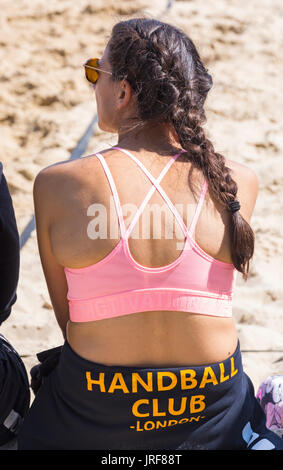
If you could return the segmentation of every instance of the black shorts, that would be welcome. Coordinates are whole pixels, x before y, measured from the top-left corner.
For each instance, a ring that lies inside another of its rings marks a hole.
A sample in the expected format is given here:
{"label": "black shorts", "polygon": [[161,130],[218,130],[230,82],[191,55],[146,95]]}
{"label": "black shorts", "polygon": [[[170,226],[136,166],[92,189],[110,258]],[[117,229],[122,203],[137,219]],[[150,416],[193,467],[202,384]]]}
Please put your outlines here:
{"label": "black shorts", "polygon": [[69,344],[65,342],[57,366],[43,382],[38,392],[20,431],[18,443],[20,449],[42,449],[137,450],[201,449],[205,450],[230,449],[283,449],[283,440],[271,431],[266,428],[264,412],[255,397],[252,383],[243,371],[239,344],[234,354],[220,363],[198,366],[152,368],[107,366],[84,359],[72,350]]}

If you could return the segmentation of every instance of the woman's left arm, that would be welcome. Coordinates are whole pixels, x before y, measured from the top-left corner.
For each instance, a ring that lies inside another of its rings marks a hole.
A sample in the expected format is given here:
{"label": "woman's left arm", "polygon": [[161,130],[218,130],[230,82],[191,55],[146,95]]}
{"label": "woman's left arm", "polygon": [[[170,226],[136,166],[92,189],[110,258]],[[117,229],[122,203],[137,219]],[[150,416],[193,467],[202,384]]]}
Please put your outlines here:
{"label": "woman's left arm", "polygon": [[66,328],[69,317],[69,309],[67,297],[68,288],[63,266],[57,261],[52,251],[50,239],[50,227],[54,216],[56,200],[56,185],[58,182],[53,168],[48,167],[40,172],[36,177],[34,182],[33,191],[37,240],[40,258],[50,298],[58,324],[62,331],[64,339],[66,336]]}

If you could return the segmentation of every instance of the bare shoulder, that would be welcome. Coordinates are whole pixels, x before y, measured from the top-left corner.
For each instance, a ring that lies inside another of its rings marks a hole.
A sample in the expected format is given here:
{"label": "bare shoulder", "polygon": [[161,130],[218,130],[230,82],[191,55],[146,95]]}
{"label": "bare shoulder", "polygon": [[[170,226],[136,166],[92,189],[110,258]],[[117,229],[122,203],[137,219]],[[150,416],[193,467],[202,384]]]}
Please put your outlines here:
{"label": "bare shoulder", "polygon": [[259,182],[258,177],[256,173],[253,169],[246,165],[241,163],[226,159],[226,164],[231,170],[231,175],[233,179],[237,184],[238,187],[237,198],[239,200],[241,207],[240,211],[243,216],[247,222],[249,222],[253,213],[256,202],[258,196],[259,188]]}
{"label": "bare shoulder", "polygon": [[226,159],[226,166],[227,166],[231,169],[234,174],[235,177],[239,178],[244,181],[248,181],[258,186],[258,178],[256,172],[250,167],[242,163],[241,163],[231,160]]}
{"label": "bare shoulder", "polygon": [[43,213],[46,221],[51,222],[56,218],[61,216],[62,211],[68,210],[68,207],[78,198],[83,186],[81,174],[81,165],[79,161],[66,161],[56,163],[44,168],[36,175],[33,186],[33,195],[35,210],[38,219]]}
{"label": "bare shoulder", "polygon": [[39,198],[45,198],[43,197],[54,195],[54,197],[58,196],[63,189],[62,185],[66,185],[70,180],[74,179],[76,173],[73,162],[59,162],[48,166],[39,171],[35,178],[33,188],[33,193]]}
{"label": "bare shoulder", "polygon": [[66,194],[65,190],[67,189],[68,185],[79,185],[80,182],[85,181],[85,177],[88,175],[90,170],[97,176],[96,169],[101,166],[95,154],[91,154],[77,159],[69,161],[57,162],[42,169],[36,176],[34,183],[34,189],[38,191],[52,193],[54,192],[57,196],[61,193]]}
{"label": "bare shoulder", "polygon": [[[55,210],[55,206],[67,204],[75,198],[79,198],[81,193],[86,190],[89,184],[92,192],[99,191],[101,179],[105,176],[104,171],[98,157],[93,154],[82,157],[75,160],[58,162],[50,165],[42,169],[35,177],[33,189],[33,193],[38,205],[42,205],[47,211],[50,206],[53,213]],[[106,150],[99,152],[108,157],[115,153],[110,151]]]}

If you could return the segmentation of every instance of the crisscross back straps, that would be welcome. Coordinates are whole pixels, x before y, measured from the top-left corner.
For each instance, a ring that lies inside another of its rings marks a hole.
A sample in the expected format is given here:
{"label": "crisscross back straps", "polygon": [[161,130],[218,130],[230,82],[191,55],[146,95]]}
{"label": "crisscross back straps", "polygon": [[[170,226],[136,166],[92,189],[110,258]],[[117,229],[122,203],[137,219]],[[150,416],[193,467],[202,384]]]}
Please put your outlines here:
{"label": "crisscross back straps", "polygon": [[125,233],[128,238],[135,224],[147,203],[156,189],[157,189],[163,198],[167,203],[181,226],[186,236],[187,233],[187,228],[184,222],[176,208],[174,206],[165,192],[159,184],[171,166],[174,162],[182,153],[186,152],[186,150],[182,150],[182,151],[173,156],[163,169],[157,179],[155,179],[142,163],[133,155],[128,151],[119,147],[111,147],[121,150],[131,157],[140,167],[152,182],[154,186],[151,187],[145,198],[137,211]]}
{"label": "crisscross back straps", "polygon": [[200,197],[189,231],[188,231],[187,227],[179,213],[163,189],[160,185],[160,182],[176,159],[187,150],[183,150],[171,158],[170,160],[163,169],[156,180],[141,162],[133,155],[125,149],[116,146],[111,148],[120,150],[132,158],[140,167],[153,184],[139,208],[135,214],[127,230],[124,222],[123,213],[116,186],[109,168],[104,158],[100,153],[96,153],[102,164],[109,182],[113,195],[121,231],[121,237],[124,239],[128,238],[135,224],[147,203],[156,189],[157,189],[166,202],[178,221],[184,232],[185,236],[189,233],[190,237],[193,234],[201,209],[206,193],[208,185],[206,179],[204,182]]}

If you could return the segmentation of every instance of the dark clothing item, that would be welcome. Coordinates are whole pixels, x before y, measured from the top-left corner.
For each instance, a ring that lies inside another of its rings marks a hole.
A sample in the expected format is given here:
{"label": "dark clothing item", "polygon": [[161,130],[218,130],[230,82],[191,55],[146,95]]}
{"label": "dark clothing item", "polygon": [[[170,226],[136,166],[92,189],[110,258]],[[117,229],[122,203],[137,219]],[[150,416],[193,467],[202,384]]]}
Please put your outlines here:
{"label": "dark clothing item", "polygon": [[19,355],[5,337],[0,334],[0,446],[5,444],[16,436],[21,425],[24,417],[29,407],[30,401],[30,393],[28,379],[25,367]]}
{"label": "dark clothing item", "polygon": [[10,316],[12,305],[16,302],[17,298],[16,290],[19,277],[20,255],[20,246],[19,235],[16,222],[13,205],[9,190],[3,171],[3,166],[0,161],[0,324]]}
{"label": "dark clothing item", "polygon": [[[23,418],[29,407],[30,401],[30,393],[28,379],[25,367],[19,355],[5,337],[0,334],[0,445],[2,446],[15,437],[22,422]],[[20,255],[20,249],[19,236],[12,201],[9,190],[3,171],[3,166],[0,161],[0,324],[10,316],[12,306],[17,300],[16,290],[19,277]]]}
{"label": "dark clothing item", "polygon": [[283,440],[266,428],[264,412],[255,398],[252,383],[243,371],[239,344],[234,354],[222,362],[203,366],[195,366],[152,368],[113,366],[107,366],[81,358],[65,341],[58,363],[49,375],[45,376],[19,433],[18,445],[20,450],[75,449],[96,450],[150,450],[193,449],[214,450],[219,449],[278,448],[283,449]]}
{"label": "dark clothing item", "polygon": [[62,346],[50,349],[37,354],[37,357],[40,363],[32,367],[30,371],[31,377],[31,387],[35,395],[36,395],[43,382],[44,378],[48,376],[51,372],[57,365],[59,361],[62,349]]}

